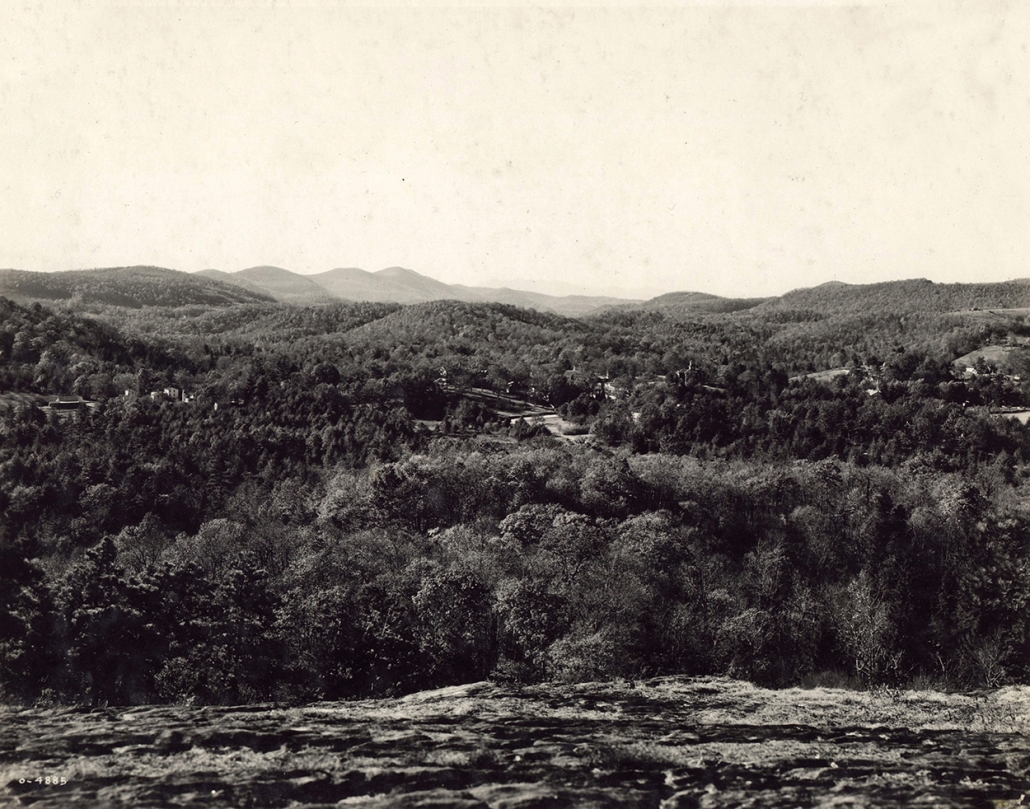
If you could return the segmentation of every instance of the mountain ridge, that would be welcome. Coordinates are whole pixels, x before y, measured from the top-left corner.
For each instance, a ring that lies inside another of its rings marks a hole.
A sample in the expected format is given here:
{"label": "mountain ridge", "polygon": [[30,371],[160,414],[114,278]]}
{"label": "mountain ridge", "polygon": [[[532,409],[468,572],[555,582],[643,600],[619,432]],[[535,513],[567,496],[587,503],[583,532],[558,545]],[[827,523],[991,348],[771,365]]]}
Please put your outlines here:
{"label": "mountain ridge", "polygon": [[754,308],[755,314],[788,310],[810,310],[828,314],[861,313],[873,311],[903,314],[912,311],[943,313],[965,309],[1010,308],[1030,307],[1030,283],[1020,279],[1001,282],[938,283],[922,278],[863,284],[845,284],[841,282],[830,282],[814,287],[792,290],[779,297],[768,299]]}
{"label": "mountain ridge", "polygon": [[188,274],[173,269],[144,265],[51,272],[46,273],[20,270],[0,270],[0,294],[13,300],[57,302],[65,301],[139,308],[146,306],[178,306],[193,305],[226,306],[244,303],[272,303],[276,298],[266,293],[252,291],[238,284],[198,274]]}
{"label": "mountain ridge", "polygon": [[261,265],[244,269],[234,273],[227,273],[228,282],[233,283],[238,277],[271,295],[282,302],[309,303],[323,303],[333,300],[333,296],[311,279],[282,268],[268,265]]}
{"label": "mountain ridge", "polygon": [[[608,296],[574,295],[556,296],[505,287],[497,288],[445,283],[407,268],[393,266],[374,272],[352,267],[343,267],[311,275],[291,274],[298,279],[305,279],[317,285],[337,299],[361,302],[386,302],[412,304],[449,299],[471,303],[500,303],[571,316],[581,316],[594,313],[613,306],[631,305],[639,301]],[[241,274],[249,271],[226,274],[230,280],[235,276],[262,285],[261,279]],[[270,285],[263,285],[268,294],[276,295],[276,289]]]}
{"label": "mountain ridge", "polygon": [[74,302],[124,307],[205,305],[217,307],[276,302],[303,305],[318,305],[337,302],[393,303],[407,305],[452,300],[464,303],[498,303],[571,317],[582,317],[610,310],[621,312],[661,312],[664,316],[717,315],[735,314],[777,319],[808,319],[813,315],[859,316],[872,311],[902,316],[909,312],[943,313],[1030,309],[1030,279],[1023,278],[1000,282],[939,283],[923,278],[860,284],[831,281],[812,287],[794,289],[782,295],[768,298],[730,298],[694,291],[676,291],[644,301],[597,295],[556,296],[507,287],[481,287],[446,283],[406,268],[395,266],[374,272],[343,266],[320,274],[302,275],[280,267],[260,265],[233,272],[207,269],[192,273],[148,265],[44,272],[0,268],[0,295],[21,302]]}

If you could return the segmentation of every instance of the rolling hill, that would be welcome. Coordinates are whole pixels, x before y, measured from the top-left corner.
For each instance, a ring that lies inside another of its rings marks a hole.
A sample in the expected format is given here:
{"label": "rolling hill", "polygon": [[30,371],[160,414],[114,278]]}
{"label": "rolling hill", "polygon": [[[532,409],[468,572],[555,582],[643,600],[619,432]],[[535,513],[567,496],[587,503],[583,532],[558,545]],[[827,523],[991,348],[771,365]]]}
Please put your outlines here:
{"label": "rolling hill", "polygon": [[550,345],[569,334],[585,334],[588,328],[583,322],[552,313],[542,313],[500,304],[479,304],[449,301],[431,301],[401,309],[357,327],[348,334],[348,339],[357,344],[392,346],[437,346],[458,352],[488,343],[516,354],[521,351],[527,353],[535,346]]}
{"label": "rolling hill", "polygon": [[409,279],[392,277],[385,271],[373,273],[357,268],[339,268],[323,273],[307,276],[310,280],[337,298],[346,300],[376,302],[391,302],[407,304],[454,297],[446,285],[415,273],[410,273],[425,280],[426,284],[420,284]]}
{"label": "rolling hill", "polygon": [[795,290],[761,303],[755,309],[756,313],[779,311],[813,311],[823,315],[844,314],[863,314],[871,312],[904,314],[909,312],[944,313],[963,310],[1012,309],[1030,306],[1030,280],[1023,279],[994,283],[972,283],[938,284],[926,279],[912,279],[863,285],[855,285],[838,282],[831,282],[814,287]]}
{"label": "rolling hill", "polygon": [[751,309],[770,299],[760,298],[744,299],[728,298],[697,292],[675,292],[662,295],[631,307],[646,310],[663,310],[681,312],[696,312],[727,313]]}
{"label": "rolling hill", "polygon": [[148,306],[174,307],[192,305],[201,305],[218,307],[248,303],[265,303],[275,301],[271,295],[214,278],[157,267],[135,266],[45,273],[15,270],[0,270],[0,295],[21,303],[44,302],[59,302],[101,304],[132,308]]}
{"label": "rolling hill", "polygon": [[303,304],[318,304],[332,302],[337,297],[309,278],[278,267],[270,266],[256,266],[233,273],[227,273],[216,271],[205,271],[201,273],[229,283],[235,283],[266,295],[270,295],[280,302]]}
{"label": "rolling hill", "polygon": [[657,316],[689,320],[699,316],[732,315],[743,322],[780,327],[791,323],[808,330],[813,323],[822,322],[821,332],[845,321],[889,318],[959,316],[964,321],[1002,316],[1005,321],[1024,320],[1030,308],[1030,278],[996,283],[938,284],[923,278],[861,285],[833,281],[816,287],[793,290],[779,297],[740,299],[687,291],[668,293],[646,301],[630,301],[614,297],[580,295],[556,296],[504,287],[480,287],[444,283],[409,269],[392,267],[372,273],[358,268],[339,268],[315,275],[303,275],[275,266],[257,266],[230,273],[212,269],[191,273],[156,267],[135,266],[47,273],[0,269],[0,295],[22,303],[42,302],[95,304],[129,308],[199,306],[219,307],[276,302],[305,305],[351,302],[412,305],[448,300],[466,303],[502,304],[569,317],[585,317],[609,311],[630,317]]}
{"label": "rolling hill", "polygon": [[271,294],[268,290],[242,277],[222,271],[214,269],[208,269],[196,273],[196,275],[201,276],[248,290],[263,297]]}

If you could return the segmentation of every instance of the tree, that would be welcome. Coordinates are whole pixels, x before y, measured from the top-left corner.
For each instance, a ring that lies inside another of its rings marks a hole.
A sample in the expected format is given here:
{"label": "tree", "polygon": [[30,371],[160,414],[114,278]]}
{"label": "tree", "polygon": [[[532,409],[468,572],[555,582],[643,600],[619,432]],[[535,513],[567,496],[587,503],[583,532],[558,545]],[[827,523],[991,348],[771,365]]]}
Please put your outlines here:
{"label": "tree", "polygon": [[890,614],[890,605],[879,597],[874,589],[872,577],[864,570],[844,587],[836,590],[832,605],[834,626],[839,648],[849,661],[852,670],[862,682],[869,684],[889,682],[898,676],[902,652],[897,650],[895,625]]}
{"label": "tree", "polygon": [[66,693],[95,705],[141,704],[151,701],[154,693],[153,682],[163,642],[147,614],[148,587],[144,584],[126,579],[116,563],[117,551],[113,540],[109,537],[86,553],[84,560],[71,568],[60,585],[56,597],[58,618],[59,638],[66,651],[62,670],[55,679]]}
{"label": "tree", "polygon": [[12,541],[4,530],[0,528],[0,567],[4,572],[0,579],[0,698],[28,704],[38,697],[44,685],[47,673],[57,662],[49,645],[49,639],[52,634],[52,605],[40,568],[27,557],[31,551],[28,541]]}
{"label": "tree", "polygon": [[273,699],[280,694],[288,672],[285,666],[285,644],[276,632],[276,615],[280,602],[270,588],[267,576],[261,569],[234,567],[224,572],[205,603],[192,602],[192,614],[184,610],[183,620],[188,622],[192,643],[177,642],[163,658],[163,665],[156,677],[156,685],[163,698],[179,701],[197,701],[203,704],[235,704]]}
{"label": "tree", "polygon": [[429,682],[439,684],[470,682],[485,678],[494,665],[494,640],[489,589],[475,573],[458,567],[450,570],[427,568],[423,574],[420,588],[414,599],[419,647],[424,661],[424,674]]}
{"label": "tree", "polygon": [[590,463],[581,483],[581,501],[585,510],[595,515],[607,517],[623,517],[639,508],[644,498],[644,485],[631,470],[626,458],[596,459]]}

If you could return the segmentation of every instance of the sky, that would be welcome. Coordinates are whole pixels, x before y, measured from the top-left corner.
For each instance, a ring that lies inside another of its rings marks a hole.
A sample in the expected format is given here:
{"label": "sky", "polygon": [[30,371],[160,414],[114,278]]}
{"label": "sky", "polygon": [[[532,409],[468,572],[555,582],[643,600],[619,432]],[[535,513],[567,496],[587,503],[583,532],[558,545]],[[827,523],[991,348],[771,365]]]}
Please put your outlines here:
{"label": "sky", "polygon": [[329,2],[12,2],[0,12],[0,267],[46,271],[143,264],[193,271],[270,264],[307,274],[342,267],[404,266],[449,283],[605,293],[693,290],[732,296],[765,296],[831,281],[862,283],[920,277],[940,282],[996,281],[1030,276],[1030,2],[769,5],[763,1],[642,6],[631,3],[432,7],[412,2],[390,8]]}

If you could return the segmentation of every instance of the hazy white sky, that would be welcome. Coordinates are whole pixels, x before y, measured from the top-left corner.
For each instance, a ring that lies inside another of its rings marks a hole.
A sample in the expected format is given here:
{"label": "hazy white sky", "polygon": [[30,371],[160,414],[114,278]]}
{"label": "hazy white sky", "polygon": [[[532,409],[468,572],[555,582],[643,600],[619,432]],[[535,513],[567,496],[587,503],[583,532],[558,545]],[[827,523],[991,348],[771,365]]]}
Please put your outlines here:
{"label": "hazy white sky", "polygon": [[271,264],[306,273],[353,265],[371,270],[399,264],[451,283],[479,284],[518,278],[583,285],[597,291],[622,287],[698,290],[728,295],[774,294],[835,279],[856,283],[917,276],[951,282],[1026,277],[1030,244],[1030,2],[770,7],[765,4],[571,8],[554,3],[508,8],[384,8],[289,2],[12,3],[0,12],[0,266],[42,270],[150,263],[189,271]]}

